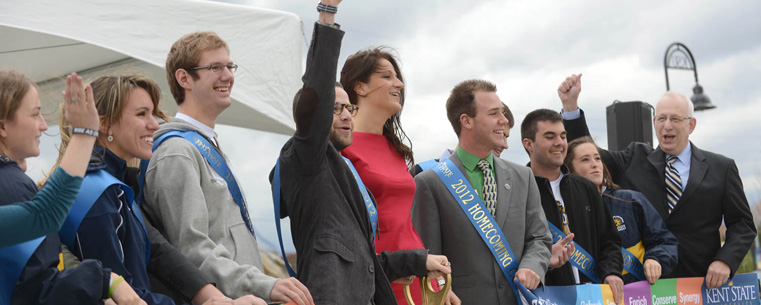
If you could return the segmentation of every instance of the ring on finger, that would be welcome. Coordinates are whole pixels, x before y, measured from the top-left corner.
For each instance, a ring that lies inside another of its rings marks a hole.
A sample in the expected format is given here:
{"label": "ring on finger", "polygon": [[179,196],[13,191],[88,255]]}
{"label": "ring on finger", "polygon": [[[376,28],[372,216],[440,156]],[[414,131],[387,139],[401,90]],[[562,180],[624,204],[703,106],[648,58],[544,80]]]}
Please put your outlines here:
{"label": "ring on finger", "polygon": [[443,265],[446,266],[451,266],[451,262],[448,262],[448,261]]}
{"label": "ring on finger", "polygon": [[77,99],[76,98],[72,98],[71,101],[72,103],[76,103]]}

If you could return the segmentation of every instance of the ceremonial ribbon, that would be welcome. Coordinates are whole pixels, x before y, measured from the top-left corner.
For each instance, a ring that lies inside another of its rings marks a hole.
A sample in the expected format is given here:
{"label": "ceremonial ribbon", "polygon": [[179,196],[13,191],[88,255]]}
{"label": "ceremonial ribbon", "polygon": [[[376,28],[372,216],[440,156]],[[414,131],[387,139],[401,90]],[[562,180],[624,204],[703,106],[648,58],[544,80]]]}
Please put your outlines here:
{"label": "ceremonial ribbon", "polygon": [[[156,139],[153,144],[153,152],[159,147],[163,141],[171,137],[182,137],[194,145],[208,163],[225,181],[229,191],[240,210],[241,216],[251,234],[255,237],[254,229],[241,191],[235,178],[226,161],[212,145],[202,136],[195,131],[191,130],[184,131],[174,130],[163,134]],[[143,185],[145,181],[145,174],[149,161],[144,159],[141,163],[141,169],[139,181],[141,190],[144,190]]]}
{"label": "ceremonial ribbon", "polygon": [[[570,257],[569,262],[596,284],[602,283],[597,273],[596,263],[593,257],[577,243],[575,245],[575,250]],[[565,238],[567,236],[563,232],[550,222],[548,221],[548,225],[553,237],[553,244]]]}
{"label": "ceremonial ribbon", "polygon": [[59,231],[60,240],[71,249],[75,249],[75,242],[77,231],[83,220],[96,201],[107,188],[113,185],[120,185],[126,196],[127,201],[131,208],[133,215],[138,219],[144,234],[146,261],[146,266],[150,258],[150,242],[144,222],[142,212],[134,200],[134,191],[128,186],[114,177],[104,170],[99,170],[94,172],[87,174],[83,180],[80,190],[68,215]]}
{"label": "ceremonial ribbon", "polygon": [[42,242],[47,237],[43,236],[33,240],[28,241],[11,246],[0,248],[0,273],[0,305],[10,305],[13,292],[16,284],[27,262]]}
{"label": "ceremonial ribbon", "polygon": [[[275,167],[273,181],[273,187],[272,191],[275,216],[275,220],[278,237],[282,255],[288,272],[291,276],[296,277],[296,273],[292,268],[286,258],[283,243],[280,222],[280,197],[281,193],[280,170],[280,163],[278,158]],[[342,156],[344,160],[349,167],[354,177],[363,198],[364,202],[370,221],[371,225],[373,245],[374,245],[375,237],[377,228],[378,220],[377,210],[366,188],[350,160]]]}
{"label": "ceremonial ribbon", "polygon": [[518,269],[519,263],[501,229],[487,209],[481,199],[468,181],[462,173],[451,160],[447,159],[438,163],[433,169],[445,185],[454,198],[486,245],[490,250],[494,258],[514,293],[516,298],[519,303],[521,302],[517,289],[513,280]]}

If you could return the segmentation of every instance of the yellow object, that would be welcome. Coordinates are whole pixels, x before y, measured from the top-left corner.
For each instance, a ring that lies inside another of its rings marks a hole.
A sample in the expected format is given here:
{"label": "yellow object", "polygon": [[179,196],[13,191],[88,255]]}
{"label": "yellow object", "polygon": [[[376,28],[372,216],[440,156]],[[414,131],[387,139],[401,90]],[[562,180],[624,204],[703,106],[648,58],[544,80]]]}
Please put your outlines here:
{"label": "yellow object", "polygon": [[[451,289],[451,276],[449,273],[446,277],[446,282],[442,288],[438,292],[434,291],[433,287],[431,285],[431,278],[425,277],[419,278],[421,290],[421,294],[423,303],[419,305],[444,305],[448,294]],[[410,305],[416,305],[412,299],[412,298],[408,284],[404,284],[404,291],[407,303]]]}
{"label": "yellow object", "polygon": [[115,277],[117,278],[113,280],[109,288],[108,294],[108,298],[111,298],[114,291],[117,286],[123,282],[124,282],[124,278],[122,276]]}
{"label": "yellow object", "polygon": [[64,261],[63,252],[60,252],[59,255],[59,265],[58,263],[57,268],[59,271],[63,271],[64,269]]}

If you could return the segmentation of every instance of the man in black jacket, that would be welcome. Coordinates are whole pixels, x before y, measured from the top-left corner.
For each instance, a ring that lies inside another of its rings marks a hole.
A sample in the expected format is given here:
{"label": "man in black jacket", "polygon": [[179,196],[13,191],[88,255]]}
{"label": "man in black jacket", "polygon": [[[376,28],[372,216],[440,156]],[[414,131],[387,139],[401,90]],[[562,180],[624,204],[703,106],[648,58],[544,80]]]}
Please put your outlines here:
{"label": "man in black jacket", "polygon": [[[534,174],[540,191],[542,204],[548,222],[568,234],[573,233],[576,246],[585,249],[597,263],[597,276],[612,289],[614,298],[619,305],[623,299],[623,281],[621,275],[623,260],[621,252],[621,239],[617,232],[608,208],[603,204],[601,197],[593,183],[582,177],[570,173],[563,163],[567,147],[566,134],[560,114],[548,109],[539,109],[528,114],[523,121],[521,127],[522,143],[530,158],[530,166]],[[586,276],[568,262],[548,271],[546,278],[547,285],[569,285],[592,282],[590,278]]]}
{"label": "man in black jacket", "polygon": [[[612,176],[612,181],[623,188],[632,189],[643,193],[663,218],[666,225],[679,241],[678,252],[678,264],[670,274],[665,274],[664,278],[683,277],[704,277],[707,288],[719,287],[729,279],[736,271],[756,236],[756,230],[737,167],[733,159],[698,148],[689,139],[697,124],[692,103],[683,95],[668,91],[657,103],[653,121],[659,146],[655,148],[645,143],[633,142],[625,149],[620,151],[602,151],[601,157]],[[589,135],[583,111],[578,106],[578,97],[581,90],[581,75],[571,75],[558,87],[558,94],[563,105],[564,122],[571,139]],[[726,227],[726,239],[722,245],[719,232],[722,221]],[[666,179],[679,180],[678,185],[671,182],[667,190]],[[673,160],[668,166],[666,160]]]}
{"label": "man in black jacket", "polygon": [[[352,172],[339,151],[352,144],[353,117],[357,109],[355,105],[351,105],[347,93],[335,83],[337,64],[343,33],[334,22],[334,13],[321,11],[319,22],[315,26],[303,78],[303,86],[294,99],[293,110],[297,133],[284,144],[279,157],[280,187],[272,190],[281,194],[281,215],[290,217],[293,241],[296,249],[298,278],[309,290],[316,304],[339,304],[376,305],[397,304],[389,280],[416,275],[421,277],[430,273],[426,270],[439,270],[432,275],[452,272],[445,256],[427,255],[427,250],[421,249],[386,252],[376,255],[372,240],[373,235],[364,197]],[[323,0],[324,5],[338,5],[338,0]],[[368,200],[375,204],[372,194],[368,194]]]}

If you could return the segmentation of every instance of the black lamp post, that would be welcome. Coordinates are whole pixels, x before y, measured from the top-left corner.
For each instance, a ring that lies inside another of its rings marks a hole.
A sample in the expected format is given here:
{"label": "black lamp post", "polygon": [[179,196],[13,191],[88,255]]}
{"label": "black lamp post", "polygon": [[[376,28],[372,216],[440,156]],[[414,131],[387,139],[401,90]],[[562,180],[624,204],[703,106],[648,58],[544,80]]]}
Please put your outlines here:
{"label": "black lamp post", "polygon": [[668,68],[686,70],[691,70],[694,72],[695,82],[695,86],[693,89],[693,96],[690,98],[694,106],[694,109],[699,111],[716,108],[716,106],[712,104],[709,97],[703,93],[703,87],[698,82],[697,70],[694,58],[688,48],[682,43],[677,42],[671,44],[667,49],[664,58],[664,66],[667,91],[670,90],[669,83],[668,72]]}

